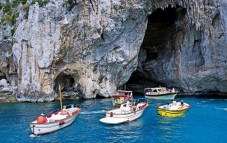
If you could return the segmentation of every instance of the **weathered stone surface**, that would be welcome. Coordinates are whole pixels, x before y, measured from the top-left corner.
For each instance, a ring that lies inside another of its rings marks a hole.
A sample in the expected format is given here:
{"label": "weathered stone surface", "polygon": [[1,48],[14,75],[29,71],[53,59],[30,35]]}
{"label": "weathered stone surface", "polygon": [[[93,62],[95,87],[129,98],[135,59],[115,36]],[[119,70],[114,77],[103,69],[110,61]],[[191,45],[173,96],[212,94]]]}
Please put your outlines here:
{"label": "weathered stone surface", "polygon": [[[175,27],[177,26],[172,34],[174,37],[170,38],[163,43],[159,43],[158,45],[151,44],[149,50],[157,51],[157,58],[148,61],[144,61],[144,75],[156,82],[158,82],[168,86],[174,86],[180,88],[185,92],[194,93],[200,92],[201,93],[220,93],[227,94],[227,70],[226,72],[227,65],[226,61],[227,57],[227,43],[226,38],[227,34],[226,29],[226,1],[214,1],[210,0],[204,1],[201,0],[187,3],[186,1],[181,4],[176,2],[188,11],[187,12],[183,19],[176,17]],[[167,34],[166,30],[162,35]]]}
{"label": "weathered stone surface", "polygon": [[[209,0],[188,1],[184,0],[168,0],[164,1],[156,0],[140,0],[128,1],[118,0],[110,1],[102,0],[80,1],[72,4],[61,0],[49,0],[51,1],[41,8],[38,3],[30,4],[28,15],[28,19],[23,19],[26,12],[22,10],[14,26],[16,33],[12,33],[9,23],[0,29],[0,41],[11,41],[13,45],[12,56],[14,60],[13,64],[8,64],[3,57],[0,74],[4,74],[10,85],[17,85],[17,97],[18,101],[52,101],[57,95],[59,82],[63,87],[63,91],[75,92],[86,98],[94,98],[98,96],[108,97],[111,93],[115,92],[117,88],[125,84],[135,70],[139,71],[142,80],[147,79],[158,84],[160,83],[170,86],[174,86],[179,88],[186,92],[216,92],[227,93],[226,85],[227,85],[226,61],[227,25],[227,16],[226,2],[222,0],[217,1]],[[147,17],[153,13],[159,8],[165,11],[171,6],[175,12],[173,19],[165,27],[166,21],[160,23],[149,21]],[[144,83],[138,77],[138,83]],[[5,15],[0,9],[0,16]],[[18,75],[11,76],[16,71]],[[0,51],[2,57],[6,56]],[[20,4],[16,10],[20,10]],[[13,38],[9,36],[13,34]],[[10,71],[8,67],[12,67]]]}
{"label": "weathered stone surface", "polygon": [[[72,84],[74,91],[81,93],[86,98],[93,98],[97,95],[108,97],[113,92],[120,86],[124,84],[129,78],[132,72],[136,69],[138,53],[146,28],[146,12],[147,6],[145,2],[140,3],[139,1],[130,2],[116,1],[111,2],[101,1],[91,1],[81,2],[69,11],[67,10],[68,6],[65,1],[53,1],[42,8],[37,4],[30,6],[28,20],[25,20],[20,23],[14,35],[15,43],[14,41],[13,50],[18,66],[18,74],[20,78],[18,81],[18,100],[33,100],[37,98],[32,99],[32,92],[44,93],[48,95],[53,94],[54,88],[57,92],[57,82],[66,83],[64,77],[69,76],[73,79],[74,83]],[[63,90],[67,87],[63,84]],[[53,100],[49,97],[47,100]]]}

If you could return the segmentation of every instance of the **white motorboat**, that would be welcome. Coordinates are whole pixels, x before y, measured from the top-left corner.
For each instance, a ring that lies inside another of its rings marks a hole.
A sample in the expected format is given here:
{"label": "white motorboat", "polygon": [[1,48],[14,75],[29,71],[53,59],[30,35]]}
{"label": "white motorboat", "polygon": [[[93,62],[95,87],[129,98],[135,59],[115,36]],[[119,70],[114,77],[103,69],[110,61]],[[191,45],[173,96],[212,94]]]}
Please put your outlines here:
{"label": "white motorboat", "polygon": [[72,104],[70,108],[65,108],[62,110],[57,111],[51,114],[49,114],[46,116],[43,114],[42,114],[35,120],[30,123],[30,126],[32,133],[36,135],[45,134],[56,131],[67,126],[68,126],[73,123],[73,122],[80,111],[80,108],[74,107]]}
{"label": "white motorboat", "polygon": [[107,124],[117,124],[126,123],[134,121],[140,117],[143,113],[144,111],[148,106],[148,105],[147,101],[143,101],[142,103],[140,98],[139,100],[135,101],[128,101],[126,102],[127,103],[121,104],[120,108],[117,108],[106,111],[106,117],[101,119],[100,118],[100,122]]}
{"label": "white motorboat", "polygon": [[172,89],[167,90],[167,88],[163,87],[157,87],[153,88],[145,88],[144,91],[145,98],[153,99],[166,100],[172,100],[176,98],[174,97],[178,94],[177,93],[174,88]]}
{"label": "white motorboat", "polygon": [[60,93],[60,97],[61,109],[58,110],[50,114],[45,115],[43,114],[42,114],[35,120],[31,122],[30,123],[30,127],[33,135],[38,135],[45,134],[53,132],[70,125],[71,124],[72,124],[76,117],[80,112],[80,108],[76,107],[74,107],[74,105],[65,106],[64,105],[62,109],[62,97],[60,88],[59,87]]}

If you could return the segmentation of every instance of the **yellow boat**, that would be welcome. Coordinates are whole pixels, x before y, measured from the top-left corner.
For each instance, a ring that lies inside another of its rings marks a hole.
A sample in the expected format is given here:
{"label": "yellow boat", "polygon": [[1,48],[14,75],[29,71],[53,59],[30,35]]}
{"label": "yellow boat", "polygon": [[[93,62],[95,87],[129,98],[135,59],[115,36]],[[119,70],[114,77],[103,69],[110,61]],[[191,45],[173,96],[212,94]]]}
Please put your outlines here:
{"label": "yellow boat", "polygon": [[181,116],[190,108],[190,105],[182,101],[178,102],[174,101],[171,103],[167,103],[169,104],[162,105],[158,107],[158,114],[162,116],[170,117],[174,117]]}

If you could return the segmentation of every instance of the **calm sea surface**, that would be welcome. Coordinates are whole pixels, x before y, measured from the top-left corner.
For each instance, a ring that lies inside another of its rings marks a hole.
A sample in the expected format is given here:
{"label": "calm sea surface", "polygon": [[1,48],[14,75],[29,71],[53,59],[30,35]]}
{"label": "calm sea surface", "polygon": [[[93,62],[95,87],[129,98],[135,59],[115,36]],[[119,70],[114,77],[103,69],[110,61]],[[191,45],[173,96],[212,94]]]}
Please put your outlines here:
{"label": "calm sea surface", "polygon": [[[113,125],[107,125],[99,122],[99,119],[105,116],[105,110],[112,108],[111,99],[78,100],[64,101],[64,104],[80,104],[82,111],[77,117],[73,124],[56,132],[38,137],[29,137],[30,133],[29,122],[35,119],[41,113],[47,113],[59,108],[59,102],[43,103],[22,103],[0,104],[0,142],[5,143],[47,143],[51,142],[56,143],[116,143],[132,142],[145,143],[220,143],[227,143],[227,99],[202,98],[190,97],[177,97],[176,100],[183,100],[191,105],[191,107],[186,114],[180,117],[172,118],[161,117],[157,115],[157,106],[167,102],[160,101],[148,100],[149,106],[138,120],[129,124]],[[143,96],[135,96],[137,98]]]}

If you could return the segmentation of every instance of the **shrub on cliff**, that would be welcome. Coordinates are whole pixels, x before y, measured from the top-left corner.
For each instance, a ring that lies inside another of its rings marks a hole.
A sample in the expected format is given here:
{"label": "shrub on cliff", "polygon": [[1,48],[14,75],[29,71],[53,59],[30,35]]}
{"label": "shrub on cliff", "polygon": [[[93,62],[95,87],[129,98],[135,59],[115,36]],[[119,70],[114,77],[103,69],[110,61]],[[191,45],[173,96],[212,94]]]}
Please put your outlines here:
{"label": "shrub on cliff", "polygon": [[41,7],[45,6],[49,1],[50,0],[32,0],[31,4],[33,4],[37,2]]}
{"label": "shrub on cliff", "polygon": [[9,1],[6,1],[5,5],[3,5],[3,12],[5,13],[12,12],[12,6]]}
{"label": "shrub on cliff", "polygon": [[28,11],[29,9],[29,5],[30,4],[26,3],[21,6],[21,10]]}
{"label": "shrub on cliff", "polygon": [[11,2],[16,3],[22,3],[23,4],[27,3],[27,0],[14,0]]}

